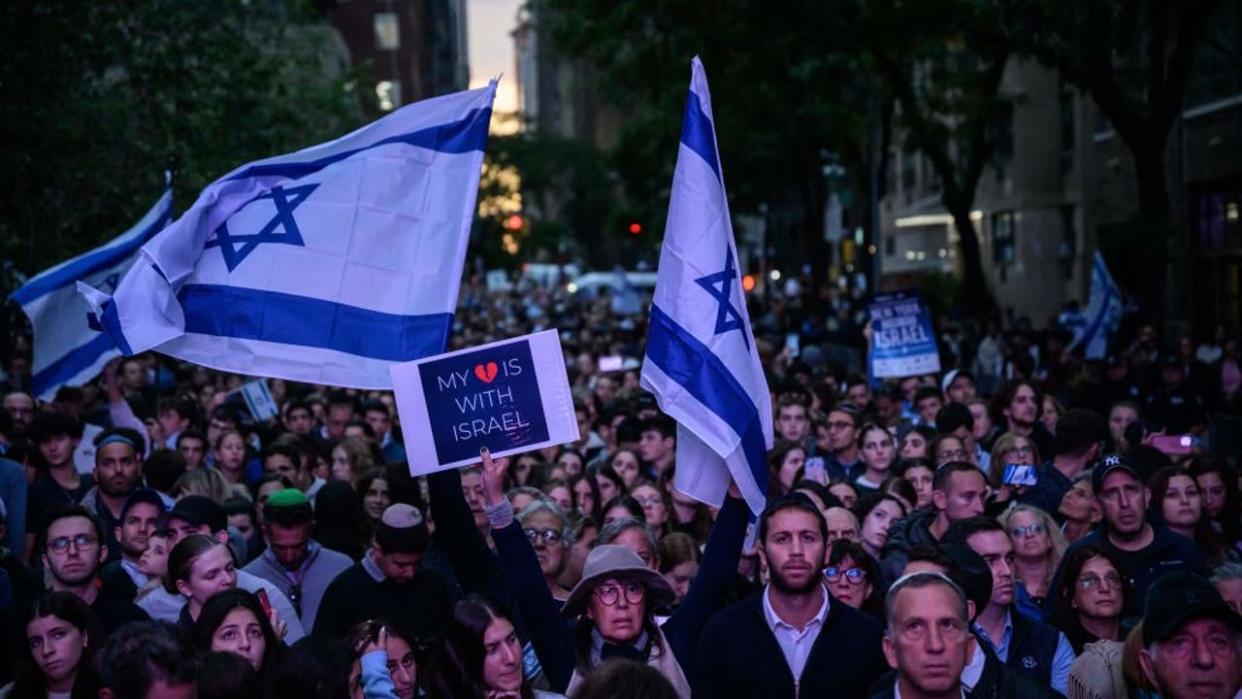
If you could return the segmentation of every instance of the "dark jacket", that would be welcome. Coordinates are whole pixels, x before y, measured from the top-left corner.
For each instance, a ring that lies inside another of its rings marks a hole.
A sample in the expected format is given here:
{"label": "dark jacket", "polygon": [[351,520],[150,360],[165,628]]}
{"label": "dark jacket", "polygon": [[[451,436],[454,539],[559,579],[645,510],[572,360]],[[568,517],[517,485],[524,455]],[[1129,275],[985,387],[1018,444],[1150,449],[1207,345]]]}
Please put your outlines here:
{"label": "dark jacket", "polygon": [[314,633],[343,638],[350,627],[362,621],[383,617],[391,620],[399,626],[409,629],[420,639],[428,639],[441,634],[452,612],[453,598],[444,578],[434,571],[421,569],[409,583],[398,583],[391,579],[377,580],[369,574],[362,563],[357,563],[339,574],[328,586],[324,593],[314,624]]}
{"label": "dark jacket", "polygon": [[[1091,545],[1103,548],[1116,555],[1120,561],[1135,593],[1125,600],[1122,617],[1138,616],[1142,614],[1142,604],[1150,584],[1165,573],[1183,570],[1197,572],[1205,567],[1204,558],[1192,540],[1153,524],[1154,538],[1148,546],[1138,551],[1124,551],[1114,546],[1108,539],[1106,525],[1102,525],[1094,531],[1070,545],[1062,558],[1062,563],[1069,558],[1069,554],[1084,546]],[[1058,567],[1049,590],[1059,590],[1064,572],[1063,565]],[[1044,615],[1046,620],[1055,605],[1048,605]]]}
{"label": "dark jacket", "polygon": [[936,520],[938,513],[934,508],[928,507],[915,510],[907,516],[894,522],[890,527],[885,545],[881,552],[881,570],[885,580],[895,580],[900,577],[908,561],[911,550],[916,547],[936,547],[940,544],[930,531],[931,524]]}
{"label": "dark jacket", "polygon": [[[1057,699],[1063,696],[1045,684],[1033,681],[1006,667],[986,645],[980,644],[986,657],[983,670],[973,689],[967,692],[969,699]],[[871,699],[893,699],[896,680],[896,671],[890,671],[873,686]]]}
{"label": "dark jacket", "polygon": [[1050,684],[1055,656],[1059,641],[1060,633],[1056,628],[1038,621],[1032,620],[1011,608],[1010,617],[1013,629],[1005,665],[1013,672],[1026,677],[1037,683]]}
{"label": "dark jacket", "polygon": [[[506,527],[493,530],[492,535],[543,670],[554,690],[563,691],[569,685],[576,663],[574,620],[565,620],[561,614],[561,603],[552,598],[531,545],[516,519]],[[744,500],[728,497],[719,513],[706,545],[700,567],[682,603],[660,627],[675,657],[688,679],[702,630],[712,616],[722,608],[737,570],[749,512]]]}
{"label": "dark jacket", "polygon": [[121,565],[121,559],[114,559],[105,564],[100,568],[99,577],[102,588],[118,596],[132,601],[137,595],[138,587]]}
{"label": "dark jacket", "polygon": [[1037,483],[1024,493],[1017,496],[1016,500],[1020,503],[1036,507],[1048,513],[1059,523],[1063,523],[1064,517],[1059,512],[1060,505],[1064,495],[1072,488],[1072,481],[1053,465],[1052,461],[1048,461],[1039,470]]}
{"label": "dark jacket", "polygon": [[692,683],[694,697],[718,699],[728,697],[774,699],[799,697],[866,698],[873,682],[885,672],[887,665],[881,649],[882,630],[879,624],[867,615],[836,600],[831,600],[828,613],[809,655],[797,686],[780,647],[766,621],[762,592],[717,614],[704,629],[695,659]]}

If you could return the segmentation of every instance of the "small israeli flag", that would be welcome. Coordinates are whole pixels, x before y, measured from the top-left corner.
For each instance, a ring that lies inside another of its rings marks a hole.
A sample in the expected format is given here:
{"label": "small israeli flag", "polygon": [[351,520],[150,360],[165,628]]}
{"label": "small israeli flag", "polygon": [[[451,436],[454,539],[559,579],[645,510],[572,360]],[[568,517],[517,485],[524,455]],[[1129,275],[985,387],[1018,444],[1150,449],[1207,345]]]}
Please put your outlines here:
{"label": "small israeli flag", "polygon": [[111,292],[139,257],[139,249],[169,223],[172,207],[172,192],[170,187],[132,228],[105,244],[41,272],[13,294],[10,299],[20,305],[32,324],[34,334],[33,363],[33,389],[40,399],[50,400],[61,385],[80,385],[95,377],[109,360],[121,354],[112,339],[91,329],[87,320],[90,307],[77,291],[76,284],[80,282]]}
{"label": "small israeli flag", "polygon": [[1120,291],[1114,282],[1101,254],[1097,251],[1093,258],[1091,289],[1089,301],[1085,314],[1086,324],[1079,341],[1070,346],[1083,344],[1085,358],[1096,359],[1106,356],[1110,338],[1117,330],[1120,324],[1123,306]]}
{"label": "small israeli flag", "polygon": [[337,140],[242,166],[206,187],[190,210],[142,248],[141,258],[110,297],[94,289],[83,289],[106,330],[126,355],[152,349],[191,362],[224,371],[359,388],[391,388],[389,365],[441,352],[447,344],[472,220],[496,83],[489,86],[414,103]]}
{"label": "small israeli flag", "polygon": [[753,512],[759,513],[765,505],[767,450],[772,447],[773,433],[769,392],[751,332],[718,153],[708,85],[701,61],[696,56],[692,63],[692,81],[685,114],[652,308],[641,385],[655,394],[661,408],[678,422],[675,487],[707,504],[722,505],[732,475]]}

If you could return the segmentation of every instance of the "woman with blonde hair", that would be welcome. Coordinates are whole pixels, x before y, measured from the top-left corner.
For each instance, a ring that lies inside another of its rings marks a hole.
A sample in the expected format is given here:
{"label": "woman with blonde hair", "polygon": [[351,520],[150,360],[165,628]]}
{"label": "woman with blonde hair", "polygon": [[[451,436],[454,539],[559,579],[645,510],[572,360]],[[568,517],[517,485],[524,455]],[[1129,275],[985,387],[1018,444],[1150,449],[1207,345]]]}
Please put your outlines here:
{"label": "woman with blonde hair", "polygon": [[988,470],[988,480],[993,490],[993,506],[1004,506],[1017,494],[1022,493],[1026,486],[1015,486],[1004,483],[1005,466],[1012,464],[1019,465],[1032,465],[1037,471],[1041,464],[1040,455],[1034,441],[1025,436],[1007,431],[996,439],[990,452],[990,464]]}
{"label": "woman with blonde hair", "polygon": [[230,484],[220,472],[213,468],[202,468],[186,472],[178,478],[174,486],[174,491],[178,499],[190,495],[202,495],[223,506],[224,502],[235,495],[250,499],[250,494],[244,485]]}
{"label": "woman with blonde hair", "polygon": [[997,519],[1010,537],[1014,551],[1015,601],[1021,609],[1034,611],[1037,617],[1042,617],[1044,599],[1049,593],[1053,577],[1060,563],[1068,544],[1060,529],[1050,515],[1041,509],[1027,505],[1016,505],[1000,515]]}

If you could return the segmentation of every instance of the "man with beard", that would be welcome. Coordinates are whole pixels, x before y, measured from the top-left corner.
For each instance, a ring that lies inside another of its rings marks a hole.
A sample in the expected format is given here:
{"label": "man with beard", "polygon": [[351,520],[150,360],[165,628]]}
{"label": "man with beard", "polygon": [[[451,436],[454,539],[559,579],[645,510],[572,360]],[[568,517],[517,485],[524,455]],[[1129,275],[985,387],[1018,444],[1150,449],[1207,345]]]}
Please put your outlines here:
{"label": "man with beard", "polygon": [[827,527],[823,516],[805,496],[796,493],[773,500],[759,518],[758,549],[770,572],[770,582],[760,593],[717,614],[705,627],[695,658],[694,681],[695,697],[865,697],[870,686],[887,668],[881,649],[882,629],[872,618],[830,597],[820,572],[825,560]]}
{"label": "man with beard", "polygon": [[[1150,494],[1144,487],[1137,470],[1130,460],[1118,455],[1109,455],[1097,463],[1092,472],[1094,495],[1103,514],[1104,525],[1074,543],[1066,550],[1063,560],[1079,547],[1090,545],[1102,547],[1115,554],[1124,567],[1123,574],[1132,581],[1136,594],[1126,600],[1125,616],[1132,616],[1139,613],[1138,603],[1146,597],[1148,587],[1162,575],[1175,571],[1195,571],[1203,568],[1203,559],[1194,542],[1163,527],[1153,527],[1145,518]],[[1050,590],[1059,589],[1062,570],[1058,570]]]}
{"label": "man with beard", "polygon": [[148,576],[139,570],[139,559],[147,548],[149,539],[155,532],[165,512],[163,499],[155,490],[140,488],[133,491],[126,500],[120,514],[120,524],[113,533],[120,543],[121,557],[110,561],[103,566],[99,576],[104,588],[132,601],[140,588],[148,582]]}
{"label": "man with beard", "polygon": [[1025,617],[1014,607],[1015,589],[1012,542],[1001,524],[991,518],[976,517],[954,523],[943,539],[944,544],[965,545],[981,557],[989,567],[993,581],[991,595],[987,604],[978,614],[974,624],[975,635],[1011,670],[1063,694],[1067,693],[1068,675],[1075,659],[1072,647],[1064,635],[1056,629],[1039,621]]}
{"label": "man with beard", "polygon": [[1042,397],[1037,388],[1032,384],[1022,379],[1010,384],[998,394],[996,412],[1005,424],[1005,431],[1023,436],[1034,441],[1040,455],[1050,455],[1055,453],[1055,443],[1052,436],[1043,426],[1039,419]]}
{"label": "man with beard", "polygon": [[45,569],[50,575],[50,590],[74,594],[87,603],[99,621],[106,637],[125,623],[148,619],[147,615],[131,601],[104,588],[96,575],[105,556],[105,549],[102,544],[104,532],[98,520],[81,505],[67,503],[50,509],[46,516],[47,526],[42,560]]}
{"label": "man with beard", "polygon": [[101,433],[96,439],[95,467],[93,474],[95,485],[82,500],[82,505],[101,522],[105,536],[101,539],[106,547],[107,559],[118,559],[122,553],[121,544],[115,533],[121,525],[121,512],[129,496],[142,482],[141,456],[145,451],[143,438],[134,430],[127,428],[112,428]]}

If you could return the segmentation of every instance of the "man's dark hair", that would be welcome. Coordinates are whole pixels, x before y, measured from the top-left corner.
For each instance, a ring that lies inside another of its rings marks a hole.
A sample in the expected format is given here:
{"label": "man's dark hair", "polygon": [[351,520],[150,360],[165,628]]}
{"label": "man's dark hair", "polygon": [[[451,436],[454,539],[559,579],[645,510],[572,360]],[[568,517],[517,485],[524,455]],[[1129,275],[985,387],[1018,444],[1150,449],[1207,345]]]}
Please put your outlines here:
{"label": "man's dark hair", "polygon": [[202,431],[192,428],[190,428],[183,431],[179,434],[175,444],[178,450],[179,450],[184,440],[191,439],[197,439],[204,445],[204,449],[208,448],[206,435]]}
{"label": "man's dark hair", "polygon": [[860,374],[852,374],[847,377],[844,385],[847,391],[857,385],[870,385],[866,377]]}
{"label": "man's dark hair", "polygon": [[640,433],[652,431],[658,431],[664,439],[675,437],[676,433],[676,424],[674,420],[667,415],[661,413],[642,421]]}
{"label": "man's dark hair", "polygon": [[1099,444],[1109,439],[1110,433],[1105,418],[1093,411],[1079,408],[1074,408],[1069,410],[1058,419],[1056,426],[1056,455],[1079,456],[1093,445]]}
{"label": "man's dark hair", "polygon": [[91,522],[101,547],[107,544],[101,520],[80,504],[67,502],[54,504],[46,510],[44,516],[44,527],[41,533],[44,541],[46,542],[48,532],[54,523],[62,519],[78,517],[84,518]]}
{"label": "man's dark hair", "polygon": [[374,430],[369,423],[358,419],[347,421],[346,430],[350,427],[359,427],[363,432],[366,437],[373,440],[377,438]]}
{"label": "man's dark hair", "polygon": [[231,652],[207,652],[201,659],[196,699],[260,699],[262,695],[262,685],[258,674],[250,662],[241,656]]}
{"label": "man's dark hair", "polygon": [[421,554],[425,552],[429,543],[429,534],[425,525],[403,528],[397,528],[388,525],[381,520],[376,526],[374,537],[375,544],[386,554],[400,553],[405,554]]}
{"label": "man's dark hair", "polygon": [[94,438],[93,443],[97,448],[111,437],[118,436],[129,442],[135,453],[136,459],[141,459],[145,451],[145,440],[139,432],[133,429],[125,427],[113,427],[104,430]]}
{"label": "man's dark hair", "polygon": [[391,419],[391,413],[387,405],[381,401],[377,400],[370,400],[363,402],[360,412],[364,416],[369,412],[381,412],[390,417]]}
{"label": "man's dark hair", "polygon": [[[264,522],[268,524],[274,524],[285,527],[293,527],[314,523],[314,512],[309,502],[293,505],[275,507],[269,502],[263,505]],[[381,547],[386,553],[391,551],[381,543]]]}
{"label": "man's dark hair", "polygon": [[911,548],[908,558],[908,562],[924,562],[932,564],[945,569],[947,571],[953,570],[955,563],[940,547],[936,547],[923,545],[917,545]]}
{"label": "man's dark hair", "polygon": [[958,473],[977,473],[986,483],[986,475],[978,468],[972,464],[965,462],[957,461],[959,462],[949,462],[939,467],[935,472],[933,478],[933,490],[944,491],[951,476]]}
{"label": "man's dark hair", "polygon": [[616,657],[600,663],[583,677],[583,681],[575,695],[575,699],[628,699],[632,697],[642,697],[646,699],[674,699],[678,696],[675,689],[667,678],[652,666],[624,658]]}
{"label": "man's dark hair", "polygon": [[616,429],[616,439],[617,443],[637,442],[641,439],[642,426],[642,422],[631,415],[627,415],[618,425]]}
{"label": "man's dark hair", "polygon": [[350,695],[348,680],[350,669],[358,655],[343,640],[319,634],[311,634],[294,643],[275,668],[271,686],[279,687],[281,696],[298,697],[309,699],[337,699]]}
{"label": "man's dark hair", "polygon": [[[1023,379],[1017,379],[1003,386],[1001,390],[996,393],[992,407],[992,417],[998,424],[1005,425],[1004,411],[1013,401],[1019,389],[1025,385],[1034,391],[1037,405],[1042,405],[1042,393],[1039,388],[1034,382]],[[1033,362],[1028,353],[1019,353],[1016,358],[1026,357]]]}
{"label": "man's dark hair", "polygon": [[234,429],[241,427],[242,419],[237,409],[229,405],[219,405],[211,411],[210,419],[231,423]]}
{"label": "man's dark hair", "polygon": [[245,497],[239,496],[234,496],[229,498],[223,503],[223,507],[227,516],[244,515],[250,517],[252,523],[256,523],[256,510],[253,501]]}
{"label": "man's dark hair", "polygon": [[143,463],[142,471],[148,486],[158,491],[166,493],[172,493],[175,487],[176,482],[187,470],[187,461],[178,451],[163,448],[154,450]]}
{"label": "man's dark hair", "polygon": [[843,506],[839,498],[832,494],[828,487],[816,481],[804,478],[793,483],[790,488],[790,492],[799,491],[810,491],[820,498],[824,505],[825,509],[833,507],[839,507]]}
{"label": "man's dark hair", "polygon": [[157,415],[168,411],[176,412],[180,418],[194,422],[198,417],[198,411],[193,402],[187,399],[174,397],[161,400],[157,406]]}
{"label": "man's dark hair", "polygon": [[823,515],[808,497],[798,492],[792,492],[775,499],[769,503],[759,517],[758,541],[762,542],[766,540],[770,519],[778,513],[787,510],[798,510],[812,515],[817,522],[821,536],[826,542],[827,536],[827,525]]}
{"label": "man's dark hair", "polygon": [[[27,437],[33,445],[37,446],[58,437],[67,436],[75,439],[82,437],[83,427],[79,421],[67,415],[54,412],[36,412],[27,432]],[[3,411],[7,419],[8,417],[7,411]],[[0,432],[10,433],[0,428]]]}
{"label": "man's dark hair", "polygon": [[917,389],[913,400],[913,404],[917,409],[918,403],[925,399],[933,397],[943,402],[944,398],[939,389],[933,386],[924,385]]}
{"label": "man's dark hair", "polygon": [[287,442],[276,442],[265,447],[261,453],[260,460],[260,464],[264,465],[269,457],[275,455],[280,455],[288,458],[296,470],[300,470],[302,463],[301,456],[296,449]]}
{"label": "man's dark hair", "polygon": [[126,624],[113,633],[103,648],[99,660],[101,683],[119,699],[141,699],[146,697],[154,684],[160,682],[168,686],[194,685],[198,674],[199,658],[190,638],[189,631],[171,623],[160,621],[139,621]]}
{"label": "man's dark hair", "polygon": [[295,399],[287,402],[282,413],[282,418],[287,418],[294,410],[299,409],[307,411],[307,413],[313,416],[313,411],[308,402],[300,399]]}
{"label": "man's dark hair", "polygon": [[358,408],[358,401],[347,392],[338,390],[330,393],[327,399],[327,406],[330,408],[334,406],[349,406],[352,412],[357,412]]}
{"label": "man's dark hair", "polygon": [[942,434],[951,433],[960,428],[964,427],[969,430],[973,429],[974,419],[967,405],[959,403],[948,403],[939,410],[935,418],[937,431]]}
{"label": "man's dark hair", "polygon": [[946,532],[941,542],[943,544],[966,544],[968,538],[980,532],[997,532],[1005,534],[1004,526],[994,519],[982,516],[976,516],[954,522]]}

